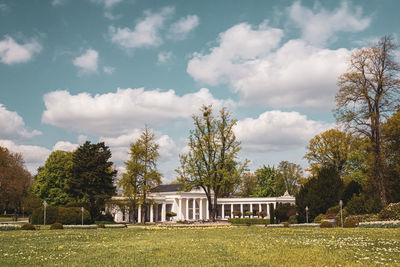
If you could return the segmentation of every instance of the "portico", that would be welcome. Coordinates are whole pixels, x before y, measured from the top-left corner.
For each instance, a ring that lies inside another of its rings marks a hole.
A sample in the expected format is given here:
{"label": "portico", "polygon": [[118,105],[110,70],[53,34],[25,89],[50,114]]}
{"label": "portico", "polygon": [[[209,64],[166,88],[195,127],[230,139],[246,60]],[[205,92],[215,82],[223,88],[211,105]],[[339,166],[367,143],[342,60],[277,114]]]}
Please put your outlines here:
{"label": "portico", "polygon": [[[187,192],[179,190],[182,184],[173,184],[169,185],[162,185],[156,188],[157,189],[148,196],[151,203],[146,211],[145,217],[147,222],[184,221],[210,220],[210,216],[208,207],[209,203],[205,193],[200,189]],[[240,211],[241,217],[245,217],[246,210],[252,212],[251,217],[258,217],[256,212],[264,211],[269,219],[270,215],[270,206],[273,205],[275,209],[277,203],[295,203],[295,198],[287,194],[283,196],[279,197],[249,198],[219,198],[217,201],[217,218],[222,220],[234,217],[233,211]],[[107,210],[113,215],[116,222],[129,222],[129,209],[122,210],[118,205],[107,205]],[[139,206],[136,211],[138,215],[144,213],[144,207]],[[169,212],[173,212],[177,216],[170,217],[166,216]],[[125,197],[114,197],[113,200],[121,200],[126,199]],[[141,216],[134,216],[138,218],[138,222],[141,223]]]}

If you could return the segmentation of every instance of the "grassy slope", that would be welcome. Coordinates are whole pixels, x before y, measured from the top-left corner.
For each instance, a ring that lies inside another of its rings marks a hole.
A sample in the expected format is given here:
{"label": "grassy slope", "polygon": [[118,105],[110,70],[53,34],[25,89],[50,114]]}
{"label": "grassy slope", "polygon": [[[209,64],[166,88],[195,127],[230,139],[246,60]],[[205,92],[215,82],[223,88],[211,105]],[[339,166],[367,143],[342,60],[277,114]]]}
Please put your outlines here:
{"label": "grassy slope", "polygon": [[0,266],[33,265],[45,265],[50,266],[55,264],[87,266],[113,265],[120,266],[152,266],[156,265],[171,266],[197,266],[201,265],[236,266],[296,266],[353,265],[387,263],[391,265],[400,265],[400,229],[267,229],[254,226],[248,227],[217,229],[123,229],[35,231],[18,231],[0,232]]}

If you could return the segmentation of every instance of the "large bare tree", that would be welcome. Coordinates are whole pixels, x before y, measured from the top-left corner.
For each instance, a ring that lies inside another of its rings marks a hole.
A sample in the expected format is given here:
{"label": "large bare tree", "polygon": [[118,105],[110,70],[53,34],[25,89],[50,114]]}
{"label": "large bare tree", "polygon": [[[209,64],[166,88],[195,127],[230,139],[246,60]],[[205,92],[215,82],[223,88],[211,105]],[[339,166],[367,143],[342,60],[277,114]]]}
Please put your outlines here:
{"label": "large bare tree", "polygon": [[382,205],[387,205],[386,185],[384,178],[384,161],[382,145],[381,125],[385,118],[393,112],[398,104],[400,83],[399,76],[399,66],[395,59],[395,53],[397,46],[390,36],[384,36],[378,43],[372,46],[363,48],[354,52],[351,56],[349,64],[349,70],[339,77],[338,84],[340,88],[336,96],[336,101],[337,105],[336,114],[337,120],[346,124],[351,129],[358,133],[368,137],[371,142],[373,159],[371,178],[371,184],[378,188]]}

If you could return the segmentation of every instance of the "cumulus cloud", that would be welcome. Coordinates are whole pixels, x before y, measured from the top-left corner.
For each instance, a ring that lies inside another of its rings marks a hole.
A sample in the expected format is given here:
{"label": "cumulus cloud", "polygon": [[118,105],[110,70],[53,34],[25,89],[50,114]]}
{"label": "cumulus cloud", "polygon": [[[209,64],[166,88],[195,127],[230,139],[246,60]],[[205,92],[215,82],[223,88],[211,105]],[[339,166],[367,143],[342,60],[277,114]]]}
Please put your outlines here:
{"label": "cumulus cloud", "polygon": [[368,27],[371,21],[370,18],[363,17],[362,7],[355,7],[354,10],[350,9],[348,3],[344,1],[339,8],[331,12],[323,8],[315,8],[312,10],[306,7],[303,7],[299,1],[296,1],[289,9],[289,16],[302,31],[302,38],[315,45],[322,45],[330,40],[334,40],[336,32],[356,32],[361,31]]}
{"label": "cumulus cloud", "polygon": [[88,49],[85,53],[79,56],[73,60],[73,64],[80,69],[80,74],[86,74],[97,73],[98,69],[98,61],[99,55],[97,51],[92,49]]}
{"label": "cumulus cloud", "polygon": [[139,20],[133,29],[127,28],[129,27],[122,28],[111,26],[109,28],[109,33],[111,37],[111,41],[116,44],[126,49],[131,49],[147,47],[156,47],[162,44],[163,41],[160,35],[160,30],[164,27],[164,23],[174,12],[174,7],[163,7],[160,12],[156,13],[149,11],[144,11],[145,17],[141,20]]}
{"label": "cumulus cloud", "polygon": [[244,150],[248,152],[267,152],[294,149],[305,146],[310,139],[317,134],[333,127],[333,125],[328,123],[306,119],[307,117],[297,112],[284,112],[275,110],[262,113],[257,119],[248,118],[238,121],[238,122],[234,129],[236,136],[242,143]]}
{"label": "cumulus cloud", "polygon": [[78,144],[74,144],[70,142],[66,141],[58,141],[53,147],[53,151],[59,150],[68,151],[73,151],[78,148],[79,145]]}
{"label": "cumulus cloud", "polygon": [[189,33],[196,28],[199,24],[199,20],[198,16],[194,15],[189,15],[187,16],[182,18],[171,25],[169,30],[168,37],[168,38],[176,40],[182,40],[186,39]]}
{"label": "cumulus cloud", "polygon": [[21,153],[25,162],[26,167],[28,171],[32,174],[36,174],[38,167],[43,165],[45,161],[51,152],[49,149],[40,146],[26,145],[18,145],[10,140],[0,140],[0,146],[8,148],[11,152],[16,153]]}
{"label": "cumulus cloud", "polygon": [[217,46],[210,49],[209,53],[195,53],[188,63],[187,71],[194,79],[211,85],[228,84],[241,96],[242,103],[261,103],[269,107],[277,108],[288,107],[304,107],[318,109],[331,109],[333,104],[333,98],[337,90],[336,84],[338,76],[347,70],[346,62],[348,58],[350,51],[346,49],[325,49],[314,46],[301,39],[290,40],[279,47],[283,34],[282,30],[270,27],[264,23],[255,28],[245,22],[234,26],[219,36]]}
{"label": "cumulus cloud", "polygon": [[11,139],[11,140],[31,138],[31,137],[43,134],[37,130],[30,131],[26,129],[25,124],[22,117],[16,112],[7,110],[1,103],[0,105],[0,139]]}
{"label": "cumulus cloud", "polygon": [[98,4],[104,6],[105,9],[109,9],[113,7],[117,4],[122,2],[124,0],[89,0],[93,3]]}
{"label": "cumulus cloud", "polygon": [[79,132],[101,136],[116,136],[129,133],[134,129],[141,128],[144,124],[156,125],[160,125],[174,119],[185,119],[190,118],[192,114],[196,113],[203,104],[213,104],[214,108],[219,108],[223,106],[232,107],[236,104],[231,100],[223,100],[215,99],[211,94],[208,89],[202,88],[198,92],[177,96],[174,90],[163,91],[157,90],[146,91],[142,88],[134,89],[119,89],[114,93],[99,94],[92,96],[87,93],[81,93],[76,95],[72,95],[67,91],[56,91],[48,93],[44,95],[44,101],[46,108],[42,116],[42,120],[44,123]]}
{"label": "cumulus cloud", "polygon": [[168,51],[162,51],[158,53],[158,63],[161,64],[167,63],[167,62],[171,60],[172,56],[172,52]]}
{"label": "cumulus cloud", "polygon": [[18,44],[14,39],[9,36],[5,36],[4,40],[0,40],[0,62],[7,64],[11,64],[22,63],[27,62],[31,60],[33,56],[41,51],[42,47],[36,40],[33,40],[24,44]]}
{"label": "cumulus cloud", "polygon": [[103,72],[107,74],[111,74],[115,72],[115,68],[113,67],[108,66],[104,66],[103,68]]}

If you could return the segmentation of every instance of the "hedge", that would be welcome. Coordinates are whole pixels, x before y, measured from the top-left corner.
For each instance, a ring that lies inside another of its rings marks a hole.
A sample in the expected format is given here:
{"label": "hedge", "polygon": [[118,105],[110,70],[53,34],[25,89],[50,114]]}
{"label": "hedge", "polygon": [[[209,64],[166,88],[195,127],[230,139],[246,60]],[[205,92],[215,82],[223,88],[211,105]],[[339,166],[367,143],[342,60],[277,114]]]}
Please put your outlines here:
{"label": "hedge", "polygon": [[[74,225],[82,223],[82,212],[80,207],[62,207],[48,206],[46,209],[46,224],[52,224],[58,222],[64,225]],[[42,208],[35,209],[30,217],[30,222],[33,224],[43,224],[44,214],[43,206]],[[84,224],[91,223],[91,218],[89,213],[86,209],[84,212]]]}
{"label": "hedge", "polygon": [[229,218],[228,221],[229,223],[237,225],[258,224],[261,225],[266,225],[270,223],[269,219],[251,218]]}

